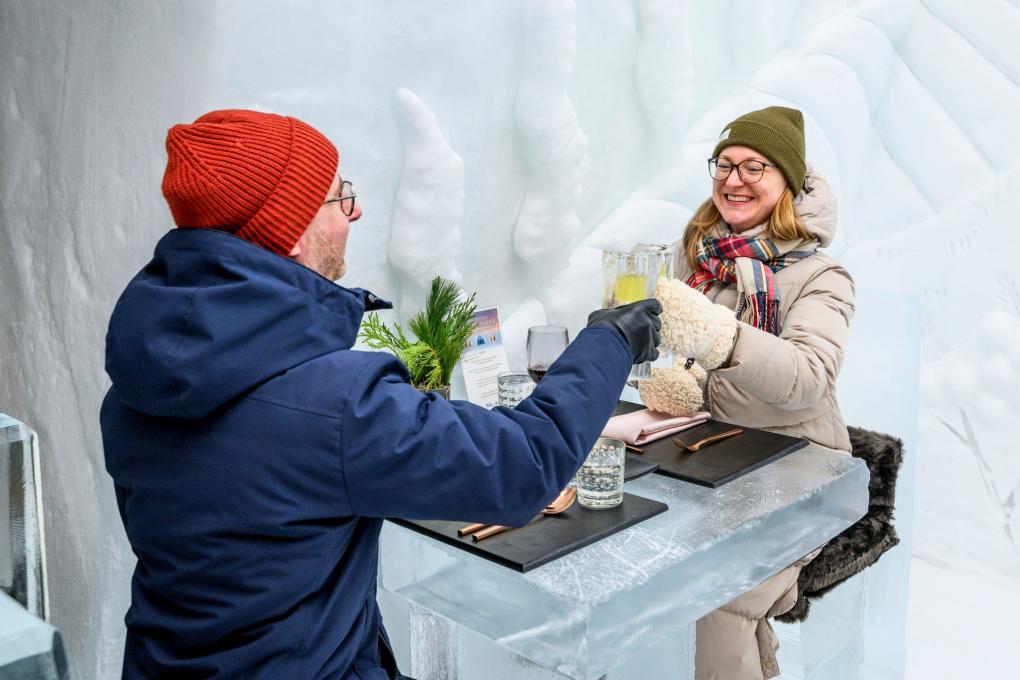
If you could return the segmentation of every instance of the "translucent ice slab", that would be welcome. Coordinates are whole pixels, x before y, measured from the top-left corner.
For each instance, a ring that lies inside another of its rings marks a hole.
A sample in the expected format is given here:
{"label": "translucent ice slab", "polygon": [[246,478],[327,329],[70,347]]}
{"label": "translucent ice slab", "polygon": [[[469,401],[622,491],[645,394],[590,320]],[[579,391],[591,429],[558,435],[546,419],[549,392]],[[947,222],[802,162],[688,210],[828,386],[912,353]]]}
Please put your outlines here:
{"label": "translucent ice slab", "polygon": [[[864,514],[868,500],[868,472],[862,463],[849,456],[810,446],[715,490],[652,474],[626,484],[627,491],[668,503],[670,511],[523,575],[389,523],[383,529],[380,574],[380,597],[398,656],[406,660],[413,647],[420,678],[434,677],[421,661],[430,658],[447,669],[443,678],[472,677],[458,672],[456,665],[470,661],[472,640],[491,640],[506,652],[518,669],[530,663],[534,677],[595,679],[615,669],[641,662],[642,655],[661,655],[664,648],[679,647],[682,653],[670,662],[690,667],[670,669],[671,677],[688,677],[693,663],[691,625],[696,619],[774,574],[842,531]],[[455,637],[462,649],[450,651]],[[489,677],[501,677],[493,665]]]}
{"label": "translucent ice slab", "polygon": [[60,633],[52,626],[26,611],[20,603],[0,591],[0,678],[30,678],[34,680],[66,680],[70,677]]}
{"label": "translucent ice slab", "polygon": [[36,433],[22,423],[0,412],[0,520],[0,589],[25,606],[30,614],[44,618],[48,617],[45,566],[45,547],[42,516],[40,484],[40,465]]}
{"label": "translucent ice slab", "polygon": [[856,292],[856,311],[850,326],[850,340],[838,387],[839,404],[848,424],[888,433],[900,438],[904,444],[904,461],[897,481],[895,524],[901,543],[882,557],[880,561],[838,587],[812,605],[808,619],[801,624],[775,626],[781,644],[778,658],[784,677],[793,680],[892,680],[904,677],[905,662],[907,601],[912,534],[917,437],[919,366],[922,321],[919,301],[912,296],[858,288]]}

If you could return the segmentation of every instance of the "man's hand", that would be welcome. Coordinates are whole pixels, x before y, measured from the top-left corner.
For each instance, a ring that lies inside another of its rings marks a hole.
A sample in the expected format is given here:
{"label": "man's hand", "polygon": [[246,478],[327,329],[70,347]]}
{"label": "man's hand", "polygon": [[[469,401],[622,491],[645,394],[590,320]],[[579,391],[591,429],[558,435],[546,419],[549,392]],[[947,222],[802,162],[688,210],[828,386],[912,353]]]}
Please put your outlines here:
{"label": "man's hand", "polygon": [[658,358],[659,333],[661,326],[659,315],[663,309],[657,299],[648,299],[621,306],[614,309],[596,310],[589,315],[587,327],[602,327],[613,328],[620,332],[630,347],[633,363],[640,363]]}

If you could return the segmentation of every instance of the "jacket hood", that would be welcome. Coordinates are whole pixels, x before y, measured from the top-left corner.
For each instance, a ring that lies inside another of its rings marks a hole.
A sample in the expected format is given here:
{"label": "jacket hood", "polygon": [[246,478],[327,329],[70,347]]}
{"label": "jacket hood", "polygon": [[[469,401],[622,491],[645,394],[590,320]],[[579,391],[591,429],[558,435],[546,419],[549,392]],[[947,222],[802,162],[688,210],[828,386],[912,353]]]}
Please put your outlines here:
{"label": "jacket hood", "polygon": [[157,245],[152,261],[132,279],[114,308],[106,338],[106,370],[122,403],[153,416],[199,418],[278,374],[324,354],[353,346],[364,311],[391,307],[367,291],[340,287],[308,268],[224,232],[207,229],[173,229]]}
{"label": "jacket hood", "polygon": [[837,219],[837,209],[836,198],[824,177],[817,173],[812,167],[808,165],[803,189],[794,200],[794,207],[807,229],[818,241],[820,247],[825,247],[831,244],[835,236]]}

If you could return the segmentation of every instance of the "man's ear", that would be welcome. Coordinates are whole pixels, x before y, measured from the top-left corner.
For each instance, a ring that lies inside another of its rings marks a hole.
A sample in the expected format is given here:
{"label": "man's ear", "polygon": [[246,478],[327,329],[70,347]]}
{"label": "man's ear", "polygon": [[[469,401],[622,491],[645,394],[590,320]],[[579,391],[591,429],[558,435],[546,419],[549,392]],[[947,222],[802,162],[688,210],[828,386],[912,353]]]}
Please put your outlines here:
{"label": "man's ear", "polygon": [[295,258],[301,255],[301,250],[300,243],[296,243],[291,250],[288,255],[291,258]]}

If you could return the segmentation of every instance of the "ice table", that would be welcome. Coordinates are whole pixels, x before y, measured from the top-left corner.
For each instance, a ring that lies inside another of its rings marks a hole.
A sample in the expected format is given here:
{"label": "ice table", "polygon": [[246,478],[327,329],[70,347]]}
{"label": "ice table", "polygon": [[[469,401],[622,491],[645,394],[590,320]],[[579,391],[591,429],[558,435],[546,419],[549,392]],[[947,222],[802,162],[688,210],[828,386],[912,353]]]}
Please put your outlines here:
{"label": "ice table", "polygon": [[14,680],[28,679],[37,680],[69,680],[70,675],[60,634],[54,627],[29,613],[19,602],[0,591],[0,678]]}
{"label": "ice table", "polygon": [[863,515],[868,503],[868,471],[861,461],[811,445],[714,491],[654,474],[626,483],[627,491],[668,503],[670,511],[523,575],[388,522],[382,532],[379,600],[402,671],[422,680],[456,680],[512,678],[522,680],[666,677],[693,678],[694,623],[699,617],[744,592],[839,533]]}

